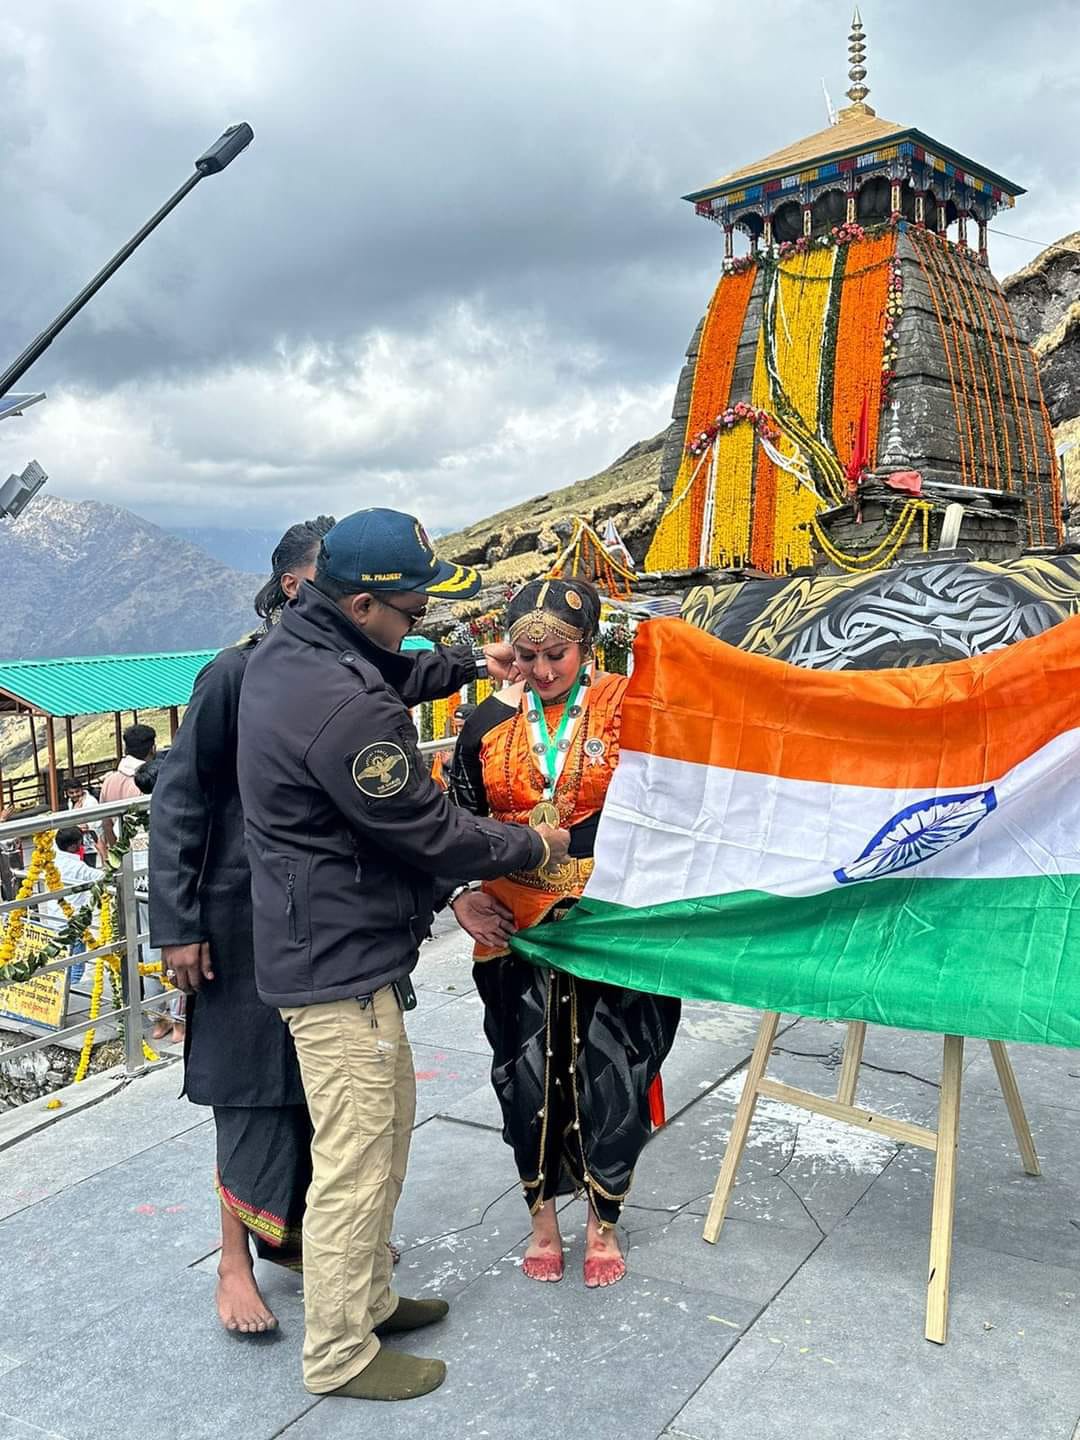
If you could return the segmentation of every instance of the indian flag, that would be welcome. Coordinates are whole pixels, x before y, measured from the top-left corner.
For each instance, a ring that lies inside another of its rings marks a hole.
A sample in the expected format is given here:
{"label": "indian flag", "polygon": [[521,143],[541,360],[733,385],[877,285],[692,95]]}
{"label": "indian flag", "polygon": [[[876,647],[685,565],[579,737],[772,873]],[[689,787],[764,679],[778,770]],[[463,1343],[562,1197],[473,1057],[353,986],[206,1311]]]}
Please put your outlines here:
{"label": "indian flag", "polygon": [[533,928],[512,942],[527,957],[589,979],[653,992],[811,1015],[997,1039],[1080,1046],[1080,618],[1017,645],[954,663],[891,671],[814,671],[736,650],[680,621],[658,620],[641,627],[622,720],[621,753],[598,831],[595,870],[584,899],[564,922]]}

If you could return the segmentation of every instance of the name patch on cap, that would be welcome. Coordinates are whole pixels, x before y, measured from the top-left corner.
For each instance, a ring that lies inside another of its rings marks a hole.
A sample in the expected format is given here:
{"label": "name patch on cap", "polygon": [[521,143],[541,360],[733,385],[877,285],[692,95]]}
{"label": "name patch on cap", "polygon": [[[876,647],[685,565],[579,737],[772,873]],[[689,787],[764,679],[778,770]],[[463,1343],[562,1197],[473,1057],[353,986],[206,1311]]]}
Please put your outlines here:
{"label": "name patch on cap", "polygon": [[393,742],[378,742],[366,747],[357,754],[352,763],[352,776],[357,789],[367,797],[375,799],[392,798],[404,789],[410,777],[409,760],[402,748]]}

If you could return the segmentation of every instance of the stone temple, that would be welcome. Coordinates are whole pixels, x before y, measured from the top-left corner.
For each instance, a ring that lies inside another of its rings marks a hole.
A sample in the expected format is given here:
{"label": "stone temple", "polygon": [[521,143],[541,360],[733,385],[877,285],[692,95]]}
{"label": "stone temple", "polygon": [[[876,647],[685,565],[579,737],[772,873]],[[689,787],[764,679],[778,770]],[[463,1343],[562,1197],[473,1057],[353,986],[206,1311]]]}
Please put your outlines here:
{"label": "stone temple", "polygon": [[651,572],[723,569],[782,576],[812,565],[836,572],[867,573],[929,551],[965,549],[977,559],[1005,560],[1030,550],[1051,550],[1061,541],[1061,501],[1052,435],[1033,351],[1022,339],[987,260],[987,230],[992,217],[1024,193],[1020,187],[919,131],[881,118],[867,102],[864,34],[857,10],[851,34],[850,102],[827,128],[684,197],[723,231],[724,270],[688,349],[663,458],[661,482],[667,504],[645,563]]}

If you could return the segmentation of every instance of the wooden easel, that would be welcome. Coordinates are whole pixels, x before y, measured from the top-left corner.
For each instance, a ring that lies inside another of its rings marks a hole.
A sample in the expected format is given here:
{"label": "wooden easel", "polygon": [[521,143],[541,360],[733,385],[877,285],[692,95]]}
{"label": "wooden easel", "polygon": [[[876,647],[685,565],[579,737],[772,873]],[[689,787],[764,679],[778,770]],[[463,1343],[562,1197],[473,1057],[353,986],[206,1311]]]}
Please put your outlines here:
{"label": "wooden easel", "polygon": [[[956,1166],[964,1041],[963,1036],[945,1035],[937,1130],[881,1116],[854,1106],[867,1023],[849,1021],[835,1100],[770,1079],[765,1074],[780,1020],[780,1012],[765,1011],[760,1024],[731,1133],[704,1226],[703,1239],[715,1244],[723,1223],[759,1096],[764,1096],[935,1152],[925,1336],[931,1341],[942,1345],[946,1339],[956,1179]],[[1039,1161],[1013,1070],[1004,1042],[988,1042],[1026,1174],[1040,1175]]]}

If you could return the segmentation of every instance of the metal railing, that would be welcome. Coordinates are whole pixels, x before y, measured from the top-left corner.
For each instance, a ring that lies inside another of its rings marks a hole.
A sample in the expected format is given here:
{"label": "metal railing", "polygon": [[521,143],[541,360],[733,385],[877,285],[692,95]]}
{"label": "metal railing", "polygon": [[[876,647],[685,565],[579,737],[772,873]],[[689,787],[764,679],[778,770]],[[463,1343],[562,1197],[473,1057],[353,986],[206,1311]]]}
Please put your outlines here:
{"label": "metal railing", "polygon": [[[123,1027],[126,1074],[133,1076],[147,1068],[143,1047],[142,1017],[144,1010],[161,1003],[161,994],[141,999],[140,947],[149,941],[149,932],[140,932],[133,855],[129,849],[116,871],[102,871],[102,877],[112,886],[116,901],[115,912],[121,919],[118,937],[107,945],[58,959],[41,967],[35,974],[46,975],[93,962],[104,956],[116,955],[122,960],[123,1004],[98,1018],[83,1020],[0,1051],[0,1065],[115,1020]],[[133,811],[149,811],[150,796],[139,797],[80,809],[41,814],[0,824],[0,847],[67,826],[93,827],[106,818],[116,818]],[[42,891],[22,899],[0,903],[0,921],[14,910],[32,911],[47,902],[87,891],[100,881],[89,881],[55,891]],[[420,752],[426,756],[454,749],[454,737],[418,743]]]}
{"label": "metal railing", "polygon": [[[147,932],[140,933],[133,853],[128,850],[116,871],[102,870],[102,878],[113,887],[116,915],[121,919],[117,939],[95,949],[60,958],[41,967],[35,974],[46,975],[115,955],[121,960],[122,993],[120,1006],[94,1019],[86,1019],[0,1051],[0,1065],[113,1021],[119,1022],[123,1029],[125,1071],[131,1077],[147,1067],[143,1049],[142,1011],[161,1002],[161,995],[141,999],[140,946],[150,940]],[[75,812],[69,809],[0,824],[0,846],[73,824],[88,826],[135,811],[149,811],[150,796],[97,805]],[[0,916],[19,910],[31,912],[46,902],[88,890],[100,881],[94,880],[52,892],[44,891],[0,905]]]}

